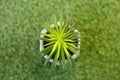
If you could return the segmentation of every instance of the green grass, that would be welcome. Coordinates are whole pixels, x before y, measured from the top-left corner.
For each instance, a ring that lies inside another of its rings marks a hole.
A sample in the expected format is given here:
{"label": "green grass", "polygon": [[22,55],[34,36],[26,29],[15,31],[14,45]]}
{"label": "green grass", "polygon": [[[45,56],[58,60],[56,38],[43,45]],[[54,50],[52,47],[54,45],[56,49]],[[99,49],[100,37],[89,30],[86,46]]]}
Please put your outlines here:
{"label": "green grass", "polygon": [[[118,0],[0,0],[0,80],[119,80],[120,78],[120,42],[120,1]],[[66,70],[63,71],[59,66],[50,74],[49,73],[48,75],[51,64],[49,64],[46,66],[43,65],[44,61],[44,59],[41,55],[39,50],[39,46],[40,32],[44,27],[43,25],[47,23],[47,24],[51,24],[56,19],[57,21],[62,20],[70,24],[81,32],[81,51],[80,55],[77,59],[73,61],[73,65],[71,66],[68,65]]]}

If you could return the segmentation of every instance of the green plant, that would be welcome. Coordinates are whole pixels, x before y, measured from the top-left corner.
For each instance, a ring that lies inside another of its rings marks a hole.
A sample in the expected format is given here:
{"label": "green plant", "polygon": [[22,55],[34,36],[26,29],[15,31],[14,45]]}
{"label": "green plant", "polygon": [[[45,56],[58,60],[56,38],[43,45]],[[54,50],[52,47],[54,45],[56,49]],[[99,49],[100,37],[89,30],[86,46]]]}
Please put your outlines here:
{"label": "green plant", "polygon": [[70,64],[72,64],[71,62],[71,58],[72,54],[70,53],[77,53],[78,49],[78,40],[79,38],[78,33],[74,32],[74,29],[70,27],[66,26],[68,25],[59,24],[55,24],[54,27],[46,26],[46,28],[48,32],[45,34],[41,34],[45,37],[41,39],[47,43],[45,45],[44,43],[44,48],[42,52],[43,53],[48,55],[48,57],[45,62],[45,64],[51,59],[49,58],[53,58],[53,61],[52,68],[55,68],[56,66],[57,61],[59,60],[61,63],[63,68],[65,68],[66,64],[65,60],[66,60],[67,57],[67,61],[68,60]]}

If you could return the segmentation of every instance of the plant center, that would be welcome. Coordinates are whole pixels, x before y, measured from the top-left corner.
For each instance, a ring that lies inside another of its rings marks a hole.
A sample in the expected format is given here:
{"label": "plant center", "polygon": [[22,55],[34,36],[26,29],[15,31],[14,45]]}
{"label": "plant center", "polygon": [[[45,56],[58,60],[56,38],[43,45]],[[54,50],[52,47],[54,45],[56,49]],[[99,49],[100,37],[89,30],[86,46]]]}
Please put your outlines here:
{"label": "plant center", "polygon": [[57,39],[61,44],[64,40],[62,39],[64,39],[62,34],[58,34]]}

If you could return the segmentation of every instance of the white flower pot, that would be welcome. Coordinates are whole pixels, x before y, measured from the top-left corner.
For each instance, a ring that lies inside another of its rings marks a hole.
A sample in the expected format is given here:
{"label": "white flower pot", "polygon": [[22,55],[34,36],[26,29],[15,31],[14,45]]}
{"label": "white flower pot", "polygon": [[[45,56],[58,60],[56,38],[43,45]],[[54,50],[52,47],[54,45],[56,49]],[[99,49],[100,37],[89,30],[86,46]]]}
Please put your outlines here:
{"label": "white flower pot", "polygon": [[[80,32],[78,30],[74,29],[74,32],[79,34],[76,36],[79,36],[78,41],[78,45],[77,45],[79,49],[78,50],[76,54],[75,52],[72,56],[72,59],[74,59],[78,57],[80,53]],[[40,37],[42,38],[45,37],[41,34],[46,34],[48,31],[45,29],[44,28],[41,32]],[[40,52],[44,49],[43,42],[43,40],[40,40]],[[48,55],[43,55],[46,60],[48,57]],[[52,63],[53,63],[53,59],[52,58],[48,61]],[[57,65],[60,65],[60,61],[58,59]],[[68,63],[68,60],[66,58],[65,62]],[[52,24],[51,27],[54,27],[54,24]],[[59,23],[58,24],[59,26]],[[70,27],[70,26],[69,25],[69,27]]]}

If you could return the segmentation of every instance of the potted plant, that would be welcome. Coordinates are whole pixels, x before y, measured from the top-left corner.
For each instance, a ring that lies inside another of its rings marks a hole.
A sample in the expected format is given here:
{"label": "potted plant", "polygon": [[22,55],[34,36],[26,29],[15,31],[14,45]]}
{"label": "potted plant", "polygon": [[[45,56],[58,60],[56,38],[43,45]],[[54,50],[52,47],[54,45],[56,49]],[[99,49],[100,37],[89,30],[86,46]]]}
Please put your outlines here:
{"label": "potted plant", "polygon": [[45,63],[46,65],[49,61],[50,63],[51,61],[52,65],[51,67],[54,68],[57,66],[55,65],[62,65],[63,68],[65,68],[67,62],[68,63],[72,64],[71,61],[71,60],[76,58],[79,55],[80,51],[80,32],[77,30],[73,28],[62,23],[59,22],[56,24],[50,25],[52,26],[47,25],[46,28],[41,31],[41,33],[40,38],[41,36],[40,45],[40,51],[46,60]]}

